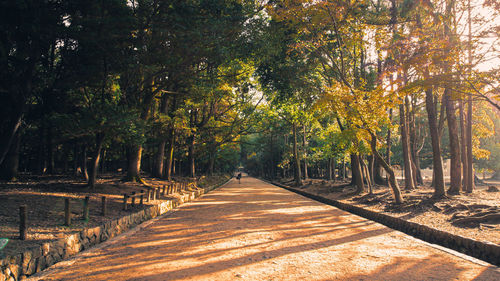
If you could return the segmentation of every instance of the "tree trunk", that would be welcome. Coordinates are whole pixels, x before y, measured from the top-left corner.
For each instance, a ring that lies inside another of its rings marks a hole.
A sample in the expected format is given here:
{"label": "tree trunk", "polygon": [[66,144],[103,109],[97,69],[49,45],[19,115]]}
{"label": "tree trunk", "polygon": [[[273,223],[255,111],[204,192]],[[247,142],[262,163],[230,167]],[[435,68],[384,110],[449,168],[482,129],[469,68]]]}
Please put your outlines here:
{"label": "tree trunk", "polygon": [[164,168],[164,162],[165,152],[166,140],[162,139],[158,146],[158,151],[156,155],[155,164],[155,166],[153,170],[154,171],[153,175],[159,178],[163,178]]}
{"label": "tree trunk", "polygon": [[373,194],[372,184],[371,181],[369,173],[368,168],[363,158],[363,157],[358,158],[360,159],[361,169],[363,177],[366,181],[367,187],[368,185],[369,194]]}
{"label": "tree trunk", "polygon": [[446,110],[448,126],[448,131],[450,143],[450,152],[451,156],[450,165],[450,187],[448,191],[453,194],[459,194],[462,187],[461,184],[461,167],[460,150],[459,135],[455,111],[455,103],[451,97],[451,89],[446,88],[444,93],[446,98]]}
{"label": "tree trunk", "polygon": [[419,154],[417,146],[418,145],[417,136],[417,131],[415,123],[416,121],[415,113],[416,109],[416,99],[412,99],[411,107],[411,111],[407,112],[410,117],[409,120],[410,144],[410,152],[414,178],[415,178],[415,186],[423,185],[423,180],[421,172]]}
{"label": "tree trunk", "polygon": [[78,166],[79,160],[78,162],[79,156],[79,148],[77,143],[75,141],[73,149],[73,176],[78,177]]}
{"label": "tree trunk", "polygon": [[404,165],[405,190],[411,190],[415,188],[414,184],[410,152],[409,139],[408,128],[406,120],[406,115],[404,103],[399,105],[400,115],[401,141],[403,155]]}
{"label": "tree trunk", "polygon": [[437,124],[436,108],[435,105],[432,89],[426,89],[425,93],[426,95],[426,109],[427,113],[433,153],[433,170],[434,192],[434,198],[440,198],[446,195],[444,184],[443,165],[441,155],[440,141],[439,132]]}
{"label": "tree trunk", "polygon": [[375,156],[374,158],[374,183],[376,184],[383,185],[387,185],[387,181],[382,176],[382,170],[383,168],[381,164],[377,158]]}
{"label": "tree trunk", "polygon": [[89,182],[89,176],[87,166],[87,145],[83,145],[82,150],[82,157],[81,161],[82,169],[82,176],[84,177],[85,181]]}
{"label": "tree trunk", "polygon": [[[6,129],[2,130],[1,134],[0,143],[1,152],[0,157],[0,166],[7,156],[7,154],[11,151],[11,147],[16,138],[16,134],[18,134],[20,127],[22,123],[23,114],[23,110],[19,109],[16,113],[9,125],[8,124]],[[6,122],[3,119],[2,122]]]}
{"label": "tree trunk", "polygon": [[351,154],[351,167],[352,179],[351,184],[356,186],[356,188],[355,193],[358,194],[363,193],[365,190],[363,176],[361,168],[360,157],[358,154]]}
{"label": "tree trunk", "polygon": [[328,178],[327,178],[329,181],[333,179],[332,175],[334,175],[334,173],[332,173],[333,167],[332,168],[333,164],[333,158],[328,158]]}
{"label": "tree trunk", "polygon": [[50,174],[54,174],[54,149],[53,130],[54,130],[52,125],[50,124],[48,129],[47,138],[47,173]]}
{"label": "tree trunk", "polygon": [[306,128],[304,124],[303,126],[303,154],[304,172],[304,179],[307,179],[308,177],[308,173],[307,156],[307,149],[306,144],[307,146],[306,137]]}
{"label": "tree trunk", "polygon": [[92,156],[92,158],[89,176],[88,184],[91,189],[95,189],[95,184],[97,176],[97,172],[98,170],[101,152],[104,138],[104,134],[102,133],[97,133],[96,136],[96,147],[94,152]]}
{"label": "tree trunk", "polygon": [[128,166],[126,178],[127,181],[138,182],[142,181],[141,180],[140,172],[141,166],[142,152],[143,148],[142,145],[134,144],[128,146]]}
{"label": "tree trunk", "polygon": [[399,204],[403,203],[403,198],[401,194],[401,192],[398,185],[394,171],[390,165],[386,162],[378,152],[376,148],[377,143],[376,136],[372,133],[370,132],[371,136],[371,140],[370,144],[373,155],[378,159],[388,175],[390,183],[390,185],[392,189],[394,197],[396,203]]}
{"label": "tree trunk", "polygon": [[300,160],[298,155],[297,140],[297,126],[294,122],[292,125],[293,135],[293,146],[294,166],[294,173],[295,185],[297,186],[301,186],[302,184],[301,173]]}
{"label": "tree trunk", "polygon": [[473,164],[472,141],[472,115],[473,117],[472,110],[473,110],[472,103],[472,98],[470,94],[469,95],[468,99],[467,124],[466,133],[467,141],[467,148],[466,146],[467,152],[467,181],[466,192],[471,193],[473,193],[472,192],[474,188],[474,177]]}
{"label": "tree trunk", "polygon": [[[387,134],[386,143],[386,162],[389,166],[393,165],[391,163],[391,147],[392,143],[391,136],[391,131],[389,127]],[[389,121],[390,125],[392,125],[393,117],[393,108],[389,109]],[[390,185],[389,176],[390,175],[386,175],[386,181],[388,185]]]}
{"label": "tree trunk", "polygon": [[195,133],[193,130],[191,135],[188,140],[189,146],[189,175],[192,179],[193,178],[196,176],[195,167],[195,154],[194,156],[195,150]]}
{"label": "tree trunk", "polygon": [[460,125],[460,141],[461,151],[462,173],[462,178],[463,176],[462,185],[462,191],[466,191],[467,181],[468,183],[467,176],[467,166],[468,168],[467,159],[468,161],[467,156],[466,131],[465,120],[466,118],[464,108],[464,104],[463,99],[460,99],[459,103]]}
{"label": "tree trunk", "polygon": [[4,158],[4,161],[0,165],[0,179],[7,181],[15,181],[18,174],[19,162],[19,152],[21,140],[21,135],[19,130],[17,130],[12,140],[8,151]]}

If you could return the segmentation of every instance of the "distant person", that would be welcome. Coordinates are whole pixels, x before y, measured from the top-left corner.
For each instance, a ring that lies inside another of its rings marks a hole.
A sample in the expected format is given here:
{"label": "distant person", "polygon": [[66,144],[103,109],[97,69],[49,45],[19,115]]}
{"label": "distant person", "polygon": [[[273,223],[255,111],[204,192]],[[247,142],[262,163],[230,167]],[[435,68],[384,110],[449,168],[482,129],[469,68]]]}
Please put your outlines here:
{"label": "distant person", "polygon": [[238,180],[239,184],[241,184],[241,180],[240,182],[242,176],[241,172],[237,174],[236,179]]}

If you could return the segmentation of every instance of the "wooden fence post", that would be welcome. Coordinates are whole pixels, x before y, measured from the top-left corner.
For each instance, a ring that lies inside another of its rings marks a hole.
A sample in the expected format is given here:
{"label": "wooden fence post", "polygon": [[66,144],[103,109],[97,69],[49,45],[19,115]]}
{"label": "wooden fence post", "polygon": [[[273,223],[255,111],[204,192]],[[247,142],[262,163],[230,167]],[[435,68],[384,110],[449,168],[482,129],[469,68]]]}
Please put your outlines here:
{"label": "wooden fence post", "polygon": [[70,198],[65,198],[65,218],[64,225],[66,226],[70,226],[71,222],[70,204]]}
{"label": "wooden fence post", "polygon": [[157,189],[157,198],[159,201],[160,197],[160,191],[161,191],[159,187]]}
{"label": "wooden fence post", "polygon": [[140,199],[140,205],[143,206],[144,204],[144,190],[139,191],[141,192]]}
{"label": "wooden fence post", "polygon": [[162,188],[162,195],[165,196],[166,186],[167,185],[163,185]]}
{"label": "wooden fence post", "polygon": [[101,201],[101,214],[102,216],[106,216],[106,197],[104,196],[102,196]]}
{"label": "wooden fence post", "polygon": [[151,201],[150,200],[150,194],[151,192],[149,188],[148,187],[147,194],[147,202]]}
{"label": "wooden fence post", "polygon": [[89,196],[86,196],[83,202],[83,219],[86,221],[90,220],[89,219],[89,198],[90,200]]}
{"label": "wooden fence post", "polygon": [[22,240],[26,240],[27,234],[27,226],[26,228],[27,220],[27,206],[25,205],[21,205],[19,208],[20,223],[19,226],[19,239]]}
{"label": "wooden fence post", "polygon": [[131,201],[131,206],[134,207],[135,207],[135,196],[136,192],[132,192]]}
{"label": "wooden fence post", "polygon": [[124,196],[123,199],[123,210],[127,210],[127,201],[128,197],[127,194],[122,195]]}

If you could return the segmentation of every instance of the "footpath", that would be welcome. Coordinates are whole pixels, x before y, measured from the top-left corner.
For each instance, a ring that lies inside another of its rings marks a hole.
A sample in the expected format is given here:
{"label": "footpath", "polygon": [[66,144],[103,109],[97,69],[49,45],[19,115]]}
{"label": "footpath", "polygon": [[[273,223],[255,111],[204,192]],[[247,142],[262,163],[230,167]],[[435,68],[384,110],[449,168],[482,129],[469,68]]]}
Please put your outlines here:
{"label": "footpath", "polygon": [[500,280],[500,269],[495,266],[441,247],[421,241],[383,225],[304,197],[254,178],[243,177],[240,184],[235,180],[195,201],[184,204],[176,210],[140,225],[132,231],[118,236],[72,258],[54,265],[47,270],[33,276],[30,280],[432,280]]}

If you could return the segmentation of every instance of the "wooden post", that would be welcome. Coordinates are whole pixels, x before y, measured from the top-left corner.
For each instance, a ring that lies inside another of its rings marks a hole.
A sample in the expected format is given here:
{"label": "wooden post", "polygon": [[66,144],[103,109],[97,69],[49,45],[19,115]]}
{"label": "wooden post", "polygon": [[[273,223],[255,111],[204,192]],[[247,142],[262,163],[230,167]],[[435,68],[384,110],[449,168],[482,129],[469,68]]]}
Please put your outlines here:
{"label": "wooden post", "polygon": [[160,197],[160,193],[161,191],[159,187],[157,189],[157,198],[159,201]]}
{"label": "wooden post", "polygon": [[135,207],[135,196],[136,192],[132,192],[131,201],[131,206],[134,207]]}
{"label": "wooden post", "polygon": [[102,216],[106,216],[106,197],[104,196],[102,196],[101,201],[102,205],[101,203],[101,214]]}
{"label": "wooden post", "polygon": [[127,194],[122,195],[124,196],[123,199],[123,210],[127,210],[127,201],[128,197]]}
{"label": "wooden post", "polygon": [[27,220],[27,206],[25,205],[21,205],[19,208],[20,223],[19,226],[19,239],[22,240],[26,240],[27,234],[27,226],[26,228]]}
{"label": "wooden post", "polygon": [[151,201],[150,200],[150,196],[151,192],[149,188],[148,188],[147,192],[147,196],[146,199],[147,197],[147,202]]}
{"label": "wooden post", "polygon": [[140,199],[140,205],[143,206],[144,204],[144,190],[141,190]]}
{"label": "wooden post", "polygon": [[83,219],[86,221],[90,220],[89,219],[89,196],[86,196],[83,202]]}
{"label": "wooden post", "polygon": [[165,195],[166,187],[164,184],[162,187],[162,195],[164,196]]}
{"label": "wooden post", "polygon": [[156,200],[156,189],[154,188],[152,188],[152,200]]}
{"label": "wooden post", "polygon": [[70,226],[71,222],[70,204],[70,198],[65,198],[65,218],[64,225],[66,226]]}

